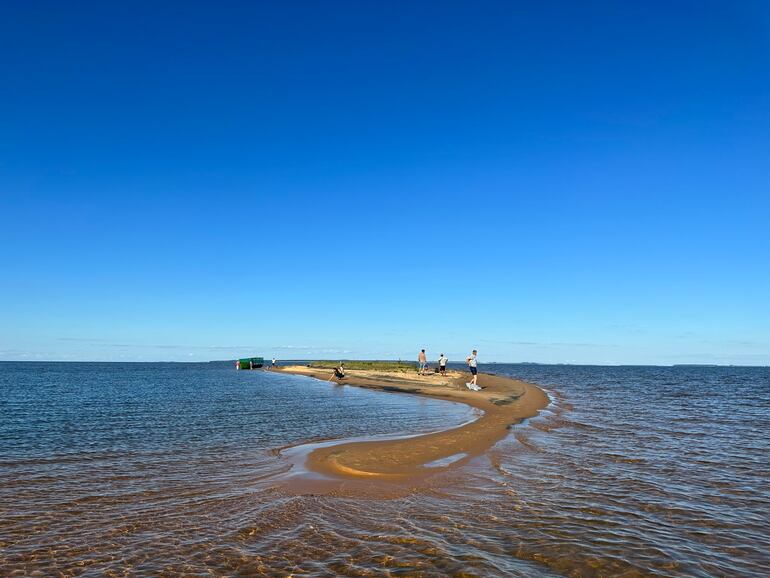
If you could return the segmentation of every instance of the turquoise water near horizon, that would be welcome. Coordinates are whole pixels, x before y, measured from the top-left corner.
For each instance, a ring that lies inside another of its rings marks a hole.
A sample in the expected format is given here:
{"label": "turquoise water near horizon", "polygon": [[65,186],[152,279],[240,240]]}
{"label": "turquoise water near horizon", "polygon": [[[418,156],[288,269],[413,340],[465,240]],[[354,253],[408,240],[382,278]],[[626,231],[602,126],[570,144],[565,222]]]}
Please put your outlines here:
{"label": "turquoise water near horizon", "polygon": [[334,385],[298,376],[233,370],[230,363],[192,364],[12,363],[0,363],[0,566],[9,574],[126,575],[369,575],[397,574],[435,576],[462,573],[481,576],[764,576],[770,564],[770,481],[768,473],[770,410],[770,369],[727,367],[602,367],[493,364],[481,369],[542,384],[553,403],[537,417],[513,427],[509,436],[472,464],[437,476],[430,485],[388,500],[364,500],[341,496],[286,495],[278,482],[289,466],[276,449],[312,440],[429,431],[454,426],[474,417],[473,411],[460,404]]}

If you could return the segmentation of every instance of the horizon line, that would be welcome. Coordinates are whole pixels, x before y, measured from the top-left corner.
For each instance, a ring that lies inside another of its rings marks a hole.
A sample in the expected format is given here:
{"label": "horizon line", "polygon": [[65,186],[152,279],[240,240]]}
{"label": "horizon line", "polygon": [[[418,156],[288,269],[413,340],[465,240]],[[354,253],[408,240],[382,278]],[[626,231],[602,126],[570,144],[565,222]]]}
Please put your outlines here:
{"label": "horizon line", "polygon": [[[758,368],[769,368],[770,364],[762,365],[738,364],[694,363],[658,364],[620,363],[613,364],[591,363],[550,363],[521,361],[517,362],[505,361],[493,361],[491,362],[480,362],[479,365],[526,365],[549,366],[598,367],[735,367]],[[231,359],[220,359],[193,361],[163,360],[145,361],[135,360],[52,360],[36,359],[0,360],[0,363],[100,363],[133,364],[163,363],[186,364],[221,363],[233,363],[237,358]],[[278,359],[279,363],[310,361],[334,361],[340,358],[323,359],[319,358]],[[341,361],[360,361],[411,362],[411,360],[395,359],[351,359],[341,358]],[[462,362],[449,362],[455,365],[462,364]]]}

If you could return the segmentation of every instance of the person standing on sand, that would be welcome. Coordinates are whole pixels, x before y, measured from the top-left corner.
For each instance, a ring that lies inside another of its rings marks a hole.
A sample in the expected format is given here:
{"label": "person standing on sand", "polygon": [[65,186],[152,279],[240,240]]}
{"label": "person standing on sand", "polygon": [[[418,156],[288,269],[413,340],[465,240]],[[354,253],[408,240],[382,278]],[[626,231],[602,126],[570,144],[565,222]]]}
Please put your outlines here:
{"label": "person standing on sand", "polygon": [[443,353],[442,352],[438,361],[439,368],[439,372],[442,376],[446,374],[446,365],[449,359],[445,357]]}
{"label": "person standing on sand", "polygon": [[425,351],[425,349],[422,349],[418,356],[419,370],[419,375],[423,375],[427,365],[427,359]]}
{"label": "person standing on sand", "polygon": [[469,369],[472,375],[473,376],[469,386],[470,389],[477,389],[477,350],[474,349],[471,356],[466,359]]}
{"label": "person standing on sand", "polygon": [[274,358],[272,358],[271,364],[269,369],[273,369],[276,365],[277,360]]}

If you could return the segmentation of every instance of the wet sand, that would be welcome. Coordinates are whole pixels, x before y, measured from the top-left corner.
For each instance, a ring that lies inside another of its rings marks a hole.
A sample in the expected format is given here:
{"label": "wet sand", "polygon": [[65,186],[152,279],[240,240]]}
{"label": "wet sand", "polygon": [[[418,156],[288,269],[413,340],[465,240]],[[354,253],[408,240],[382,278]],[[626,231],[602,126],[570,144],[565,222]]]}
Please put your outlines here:
{"label": "wet sand", "polygon": [[[468,372],[448,371],[446,377],[436,374],[420,375],[391,372],[350,370],[340,384],[384,391],[420,395],[464,403],[482,411],[483,415],[475,421],[444,431],[392,440],[345,442],[317,448],[309,453],[306,465],[309,470],[338,479],[398,480],[410,480],[423,477],[456,466],[484,453],[507,434],[508,427],[526,418],[534,416],[549,403],[547,395],[535,385],[503,377],[480,373],[477,382],[483,389],[477,392],[468,390],[465,385],[471,376]],[[304,366],[288,366],[275,369],[282,372],[312,377],[326,381],[333,371],[327,369],[317,369]]]}

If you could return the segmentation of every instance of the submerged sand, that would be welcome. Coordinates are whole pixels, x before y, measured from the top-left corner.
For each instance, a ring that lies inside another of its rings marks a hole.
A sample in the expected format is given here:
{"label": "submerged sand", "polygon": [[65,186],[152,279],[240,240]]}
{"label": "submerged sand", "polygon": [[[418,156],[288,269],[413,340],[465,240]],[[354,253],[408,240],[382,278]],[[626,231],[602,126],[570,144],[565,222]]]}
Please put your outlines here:
{"label": "submerged sand", "polygon": [[[475,421],[444,431],[392,440],[345,442],[315,449],[308,456],[306,465],[309,470],[336,478],[397,480],[421,477],[461,464],[485,452],[506,435],[508,428],[526,418],[534,416],[549,403],[547,395],[537,386],[513,379],[480,373],[477,382],[483,389],[478,392],[468,390],[465,385],[470,377],[468,373],[448,371],[446,377],[435,374],[423,375],[378,371],[349,370],[341,384],[385,391],[420,395],[464,403],[482,411],[483,415]],[[287,366],[275,369],[283,372],[328,380],[332,372],[328,369],[319,369],[302,366]]]}

